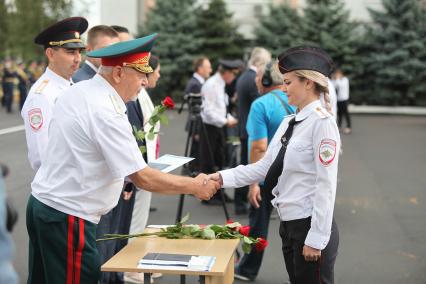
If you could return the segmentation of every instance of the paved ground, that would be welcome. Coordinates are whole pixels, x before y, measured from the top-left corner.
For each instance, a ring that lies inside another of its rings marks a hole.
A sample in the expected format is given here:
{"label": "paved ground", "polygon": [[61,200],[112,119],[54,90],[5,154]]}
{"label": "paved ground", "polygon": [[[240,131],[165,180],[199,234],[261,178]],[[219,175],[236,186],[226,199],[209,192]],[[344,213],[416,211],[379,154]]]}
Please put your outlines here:
{"label": "paved ground", "polygon": [[[344,149],[341,159],[335,217],[340,229],[340,252],[336,266],[336,283],[350,284],[363,283],[381,284],[406,283],[426,283],[426,117],[378,116],[365,115],[353,117],[354,130],[352,135],[343,137]],[[20,212],[19,222],[13,234],[16,247],[16,255],[15,266],[24,284],[27,274],[27,244],[28,240],[25,225],[25,206],[30,191],[29,186],[33,176],[27,161],[24,131],[0,135],[0,160],[10,166],[11,173],[6,182],[8,194],[13,198]],[[265,260],[256,283],[282,283],[287,279],[280,248],[280,241],[278,235],[278,220],[272,220],[270,232],[270,245],[265,256]],[[172,112],[169,127],[163,128],[164,134],[161,140],[163,153],[183,154],[186,134],[184,130],[184,116]],[[195,223],[222,223],[225,219],[219,207],[209,207],[203,206],[193,198],[187,198],[184,211],[192,214],[191,221]],[[170,224],[174,222],[178,197],[155,196],[152,204],[160,210],[151,214],[149,224]],[[0,109],[0,134],[2,129],[22,124],[19,114],[7,115]],[[178,278],[165,277],[155,283],[178,283]],[[247,217],[233,217],[243,223],[247,223]],[[195,278],[190,278],[187,283],[198,283]]]}

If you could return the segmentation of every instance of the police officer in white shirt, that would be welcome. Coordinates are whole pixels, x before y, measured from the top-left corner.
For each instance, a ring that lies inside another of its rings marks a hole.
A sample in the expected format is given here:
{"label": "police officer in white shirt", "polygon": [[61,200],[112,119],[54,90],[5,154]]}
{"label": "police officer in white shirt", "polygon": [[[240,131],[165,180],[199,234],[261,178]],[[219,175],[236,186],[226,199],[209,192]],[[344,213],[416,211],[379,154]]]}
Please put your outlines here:
{"label": "police officer in white shirt", "polygon": [[239,187],[255,183],[265,179],[265,190],[272,190],[273,197],[272,204],[277,210],[281,219],[280,234],[282,240],[285,263],[291,284],[334,283],[334,265],[337,253],[339,239],[337,227],[333,218],[335,200],[340,140],[338,129],[335,120],[330,113],[331,105],[322,106],[319,99],[322,92],[328,102],[327,77],[331,73],[332,62],[329,56],[320,48],[308,47],[296,47],[285,51],[279,58],[279,69],[284,75],[284,90],[288,95],[289,104],[297,106],[297,114],[285,118],[271,142],[264,157],[256,163],[245,166],[241,166],[210,175],[212,179],[220,181],[225,187]]}
{"label": "police officer in white shirt", "polygon": [[88,26],[87,20],[81,17],[71,17],[63,20],[50,26],[37,35],[34,43],[44,46],[46,56],[48,59],[48,66],[43,74],[34,84],[30,90],[26,100],[21,111],[21,115],[24,121],[28,152],[28,157],[32,168],[37,171],[40,166],[47,145],[49,125],[52,117],[54,104],[58,96],[71,85],[71,77],[78,68],[81,61],[81,52],[85,47],[81,39],[81,34],[85,32]]}
{"label": "police officer in white shirt", "polygon": [[90,52],[88,56],[102,58],[102,64],[98,74],[89,80],[82,81],[72,86],[57,99],[49,131],[49,139],[45,158],[32,183],[32,192],[27,205],[27,225],[30,241],[30,259],[28,283],[97,283],[100,271],[100,266],[95,237],[96,225],[101,217],[115,206],[122,191],[124,177],[129,177],[138,188],[165,194],[192,194],[201,199],[209,199],[220,187],[218,182],[208,181],[206,175],[200,175],[195,178],[181,177],[163,173],[147,166],[138,147],[126,114],[126,102],[137,96],[141,88],[147,85],[147,74],[153,71],[148,63],[151,49],[157,36],[157,34],[125,42],[120,42],[102,49]]}

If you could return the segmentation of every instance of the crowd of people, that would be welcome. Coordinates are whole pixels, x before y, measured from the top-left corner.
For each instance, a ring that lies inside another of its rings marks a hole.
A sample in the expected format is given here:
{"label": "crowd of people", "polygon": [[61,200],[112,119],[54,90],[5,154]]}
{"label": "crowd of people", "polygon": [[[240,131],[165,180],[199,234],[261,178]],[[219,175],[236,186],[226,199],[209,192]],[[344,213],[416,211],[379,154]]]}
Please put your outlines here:
{"label": "crowd of people", "polygon": [[[247,65],[241,59],[221,59],[214,74],[208,56],[195,58],[192,77],[188,79],[185,95],[201,97],[197,119],[189,118],[186,128],[191,139],[190,155],[197,159],[190,164],[191,177],[181,177],[162,173],[146,165],[158,157],[160,146],[158,134],[151,138],[137,139],[135,130],[150,131],[148,121],[155,109],[148,91],[155,88],[160,77],[160,58],[151,54],[157,35],[134,39],[125,27],[100,25],[92,27],[87,33],[87,46],[80,37],[88,28],[88,21],[80,16],[66,19],[44,29],[34,40],[45,49],[47,66],[32,61],[27,67],[21,62],[5,59],[2,69],[2,104],[8,113],[13,111],[15,86],[19,92],[19,107],[24,123],[30,165],[36,173],[27,207],[27,227],[30,240],[28,283],[63,283],[72,278],[82,283],[143,283],[143,275],[136,273],[101,273],[99,267],[126,245],[128,241],[94,241],[106,234],[115,233],[125,234],[143,231],[148,221],[152,192],[166,194],[191,194],[201,199],[203,204],[210,205],[233,202],[236,214],[249,214],[250,236],[267,238],[272,209],[277,209],[281,222],[280,228],[285,264],[291,283],[333,283],[333,270],[338,248],[338,230],[333,218],[339,152],[341,147],[339,131],[343,118],[348,122],[342,133],[351,134],[351,122],[347,107],[349,98],[349,81],[339,69],[332,76],[332,59],[321,48],[299,47],[284,51],[278,58],[272,58],[271,53],[261,46],[252,49]],[[260,268],[264,252],[253,252],[243,255],[236,267],[235,278],[246,281],[255,281]],[[239,159],[234,159],[229,148],[229,136],[237,136],[240,147]],[[218,189],[235,188],[233,199],[227,194],[219,195]],[[81,63],[83,50],[87,51],[87,58]],[[154,127],[157,134],[160,127],[158,122]]]}

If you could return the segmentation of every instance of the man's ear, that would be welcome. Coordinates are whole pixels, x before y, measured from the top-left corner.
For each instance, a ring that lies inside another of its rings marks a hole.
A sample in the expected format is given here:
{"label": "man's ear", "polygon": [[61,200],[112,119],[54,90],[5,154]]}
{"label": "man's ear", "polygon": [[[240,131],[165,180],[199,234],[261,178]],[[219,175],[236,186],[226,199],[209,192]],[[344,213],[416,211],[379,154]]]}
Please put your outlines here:
{"label": "man's ear", "polygon": [[53,48],[49,47],[45,49],[45,54],[47,57],[50,63],[51,60],[52,62],[54,52]]}
{"label": "man's ear", "polygon": [[124,74],[124,68],[120,66],[114,66],[112,70],[112,77],[115,83],[117,84],[121,82],[123,78]]}

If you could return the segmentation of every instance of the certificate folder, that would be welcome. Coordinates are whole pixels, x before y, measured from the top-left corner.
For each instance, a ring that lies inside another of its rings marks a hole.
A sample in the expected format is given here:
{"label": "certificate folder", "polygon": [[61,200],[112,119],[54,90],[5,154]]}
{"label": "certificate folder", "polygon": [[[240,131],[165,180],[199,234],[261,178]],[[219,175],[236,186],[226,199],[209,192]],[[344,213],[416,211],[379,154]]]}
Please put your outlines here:
{"label": "certificate folder", "polygon": [[192,257],[192,255],[177,254],[157,253],[148,253],[140,260],[140,264],[164,265],[181,266],[188,266],[190,261]]}

